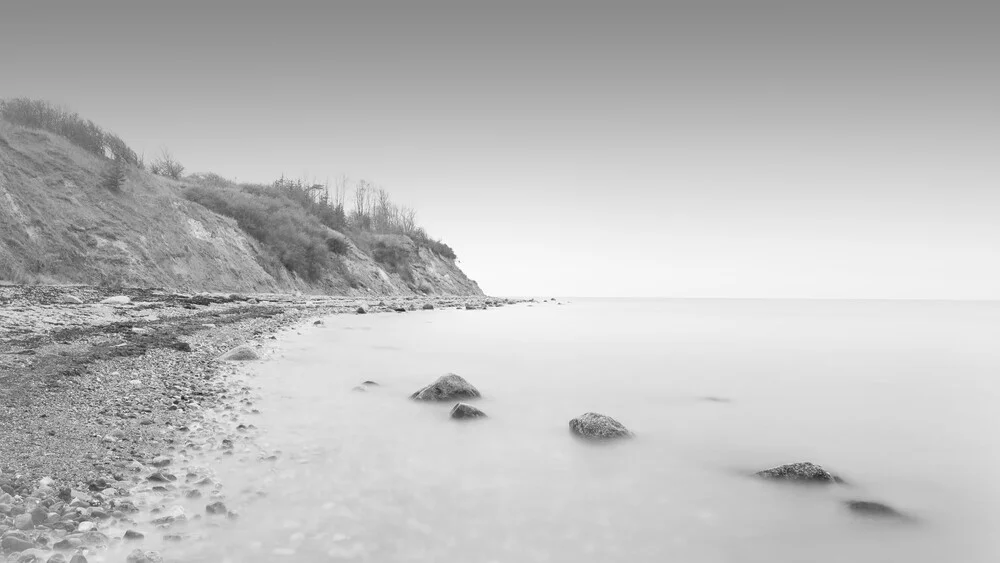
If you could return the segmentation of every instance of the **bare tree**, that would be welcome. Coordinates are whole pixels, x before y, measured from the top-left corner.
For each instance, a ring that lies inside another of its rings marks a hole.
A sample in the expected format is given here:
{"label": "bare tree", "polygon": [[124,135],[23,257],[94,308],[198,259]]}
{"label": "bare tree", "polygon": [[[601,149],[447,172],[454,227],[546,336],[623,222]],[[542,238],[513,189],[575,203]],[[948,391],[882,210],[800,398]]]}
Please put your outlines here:
{"label": "bare tree", "polygon": [[180,179],[185,168],[177,161],[173,157],[167,149],[163,147],[160,158],[150,163],[150,171],[154,174],[169,177],[173,179]]}
{"label": "bare tree", "polygon": [[410,234],[414,232],[416,228],[416,211],[412,208],[408,206],[403,206],[399,211],[399,226],[401,231],[405,234]]}

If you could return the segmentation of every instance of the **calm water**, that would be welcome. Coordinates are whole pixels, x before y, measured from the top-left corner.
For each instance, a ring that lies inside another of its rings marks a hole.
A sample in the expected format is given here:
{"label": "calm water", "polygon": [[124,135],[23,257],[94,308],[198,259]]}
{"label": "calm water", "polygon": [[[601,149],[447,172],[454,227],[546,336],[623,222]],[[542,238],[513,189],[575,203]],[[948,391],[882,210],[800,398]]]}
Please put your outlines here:
{"label": "calm water", "polygon": [[[1000,304],[927,302],[633,301],[574,300],[564,305],[549,304],[470,312],[453,310],[327,318],[326,325],[282,334],[276,358],[253,367],[263,414],[256,418],[266,453],[280,449],[277,462],[224,464],[217,468],[242,519],[211,533],[230,561],[287,561],[570,562],[983,562],[999,560],[1000,452],[996,436],[1000,407]],[[414,404],[407,395],[446,372],[460,373],[481,390],[488,419],[461,424],[448,419],[450,405]],[[760,483],[744,474],[778,464],[806,460],[818,462],[854,485],[815,489]],[[639,436],[633,441],[606,447],[590,446],[570,438],[567,421],[589,410],[615,416]],[[857,519],[842,506],[843,499],[878,500],[919,518],[918,524],[900,524]],[[365,394],[350,389],[367,378],[382,386]]]}

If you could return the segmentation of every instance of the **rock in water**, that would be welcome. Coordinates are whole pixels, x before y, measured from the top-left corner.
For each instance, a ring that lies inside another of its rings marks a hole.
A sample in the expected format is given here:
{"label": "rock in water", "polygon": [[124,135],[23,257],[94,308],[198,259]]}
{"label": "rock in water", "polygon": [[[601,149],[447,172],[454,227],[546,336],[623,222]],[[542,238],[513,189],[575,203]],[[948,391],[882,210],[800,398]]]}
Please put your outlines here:
{"label": "rock in water", "polygon": [[46,563],[66,563],[66,556],[60,553],[55,553],[49,557],[46,561]]}
{"label": "rock in water", "polygon": [[362,383],[362,385],[367,386],[380,386],[377,382],[369,380],[367,380]]}
{"label": "rock in water", "polygon": [[252,361],[260,359],[259,355],[251,349],[245,346],[240,346],[224,354],[217,359],[220,361]]}
{"label": "rock in water", "polygon": [[583,438],[595,440],[607,440],[625,438],[629,438],[634,435],[622,424],[613,418],[601,414],[590,412],[573,419],[569,422],[569,426],[572,433]]}
{"label": "rock in water", "polygon": [[0,540],[0,546],[5,553],[22,552],[28,549],[31,549],[35,547],[34,543],[13,535],[9,535]]}
{"label": "rock in water", "polygon": [[220,501],[217,501],[206,506],[206,513],[214,515],[222,514],[226,514],[227,509],[224,503]]}
{"label": "rock in water", "polygon": [[820,466],[809,462],[800,462],[775,467],[757,472],[755,475],[764,479],[805,483],[811,483],[824,484],[837,482],[839,480],[829,472]]}
{"label": "rock in water", "polygon": [[34,524],[32,515],[26,513],[17,516],[13,519],[13,523],[15,528],[19,530],[29,530],[33,528]]}
{"label": "rock in water", "polygon": [[430,303],[426,303],[422,306],[422,310],[432,310],[434,309],[434,305]]}
{"label": "rock in water", "polygon": [[367,312],[365,308],[359,306],[356,310],[356,314],[366,314]]}
{"label": "rock in water", "polygon": [[128,296],[120,295],[106,298],[101,301],[102,304],[127,304],[131,302],[130,298]]}
{"label": "rock in water", "polygon": [[410,399],[425,401],[448,401],[458,399],[462,399],[481,398],[480,392],[463,378],[455,374],[447,374],[440,377],[434,382],[411,395]]}
{"label": "rock in water", "polygon": [[88,563],[88,561],[84,555],[80,553],[75,553],[70,560],[70,563]]}
{"label": "rock in water", "polygon": [[844,503],[852,512],[859,515],[872,518],[906,520],[910,518],[891,507],[878,502],[868,501],[849,500]]}
{"label": "rock in water", "polygon": [[70,294],[64,294],[61,299],[62,302],[68,304],[81,304],[84,302],[80,298],[74,295]]}
{"label": "rock in water", "polygon": [[457,403],[450,412],[450,417],[454,419],[471,419],[483,417],[487,417],[487,415],[482,411],[472,406],[465,403]]}

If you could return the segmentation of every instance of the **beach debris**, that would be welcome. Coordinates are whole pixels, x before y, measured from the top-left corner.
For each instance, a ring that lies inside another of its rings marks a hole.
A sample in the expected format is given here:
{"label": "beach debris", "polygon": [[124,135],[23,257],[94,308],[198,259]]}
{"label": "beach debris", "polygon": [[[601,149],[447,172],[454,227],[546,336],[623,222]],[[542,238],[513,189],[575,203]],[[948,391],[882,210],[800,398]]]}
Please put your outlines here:
{"label": "beach debris", "polygon": [[410,398],[414,400],[427,401],[448,401],[458,399],[463,399],[480,398],[481,394],[476,388],[463,378],[456,374],[450,373],[440,377],[434,382],[412,394]]}
{"label": "beach debris", "polygon": [[634,437],[632,433],[623,424],[611,417],[602,414],[589,412],[569,421],[569,427],[572,433],[580,437],[592,440],[609,440]]}

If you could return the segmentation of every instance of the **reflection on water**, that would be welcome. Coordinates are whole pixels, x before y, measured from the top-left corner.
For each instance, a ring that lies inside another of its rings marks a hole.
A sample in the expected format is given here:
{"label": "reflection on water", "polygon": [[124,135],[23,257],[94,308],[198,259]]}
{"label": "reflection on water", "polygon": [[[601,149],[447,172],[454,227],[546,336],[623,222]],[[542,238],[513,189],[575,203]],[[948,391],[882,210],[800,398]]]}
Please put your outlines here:
{"label": "reflection on water", "polygon": [[[237,446],[277,455],[273,462],[238,453],[217,466],[231,504],[240,508],[239,521],[211,530],[211,547],[198,547],[228,561],[318,560],[523,562],[528,561],[825,561],[995,562],[999,465],[994,437],[1000,356],[994,341],[1000,327],[1000,307],[994,304],[659,301],[578,301],[568,305],[338,317],[280,338],[281,356],[256,366],[253,382],[261,392],[258,444]],[[485,395],[477,404],[490,418],[460,424],[447,418],[452,404],[415,404],[407,396],[446,371],[462,374]],[[809,460],[845,477],[851,487],[801,488],[757,481],[746,474],[781,463]],[[570,438],[567,421],[589,410],[614,416],[638,435],[630,442],[592,446]],[[842,503],[849,499],[881,501],[918,518],[916,523],[879,522],[854,517]],[[351,389],[366,379],[381,384],[362,394]]]}

